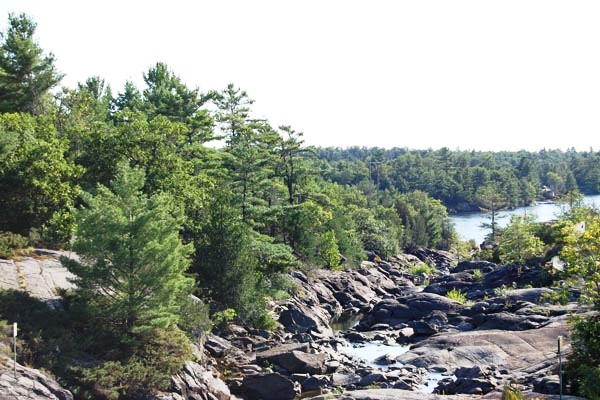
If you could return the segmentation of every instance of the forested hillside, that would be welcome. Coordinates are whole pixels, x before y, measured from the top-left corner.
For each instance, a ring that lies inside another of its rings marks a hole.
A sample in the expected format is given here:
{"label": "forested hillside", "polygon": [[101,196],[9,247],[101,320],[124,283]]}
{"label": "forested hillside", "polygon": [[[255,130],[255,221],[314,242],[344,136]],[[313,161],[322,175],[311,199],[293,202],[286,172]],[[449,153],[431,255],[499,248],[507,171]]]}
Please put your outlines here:
{"label": "forested hillside", "polygon": [[[576,189],[585,194],[598,194],[600,189],[600,157],[597,151],[590,150],[585,152],[552,150],[508,152],[454,151],[444,148],[437,150],[380,149],[354,148],[345,149],[327,148],[318,150],[319,157],[326,161],[322,175],[335,183],[355,185],[363,181],[372,181],[381,190],[393,188],[401,192],[420,190],[443,202],[446,207],[454,211],[479,210],[482,192],[489,186],[504,196],[507,207],[523,206],[545,197],[561,196]],[[544,147],[542,137],[540,146]]]}

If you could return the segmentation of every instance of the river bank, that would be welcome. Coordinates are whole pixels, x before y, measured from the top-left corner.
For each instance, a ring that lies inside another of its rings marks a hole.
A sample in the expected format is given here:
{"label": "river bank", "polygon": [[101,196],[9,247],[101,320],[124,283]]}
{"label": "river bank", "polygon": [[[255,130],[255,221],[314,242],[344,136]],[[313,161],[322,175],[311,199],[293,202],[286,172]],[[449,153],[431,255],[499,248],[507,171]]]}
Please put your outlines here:
{"label": "river bank", "polygon": [[[489,214],[481,212],[463,212],[451,214],[451,219],[458,234],[464,240],[474,239],[476,243],[482,243],[489,230],[481,227],[482,224],[489,223]],[[503,227],[507,225],[510,221],[511,216],[528,214],[536,216],[538,222],[546,222],[557,219],[566,206],[563,204],[555,202],[541,202],[525,207],[519,207],[512,210],[507,210],[499,212],[497,218],[498,226]],[[600,207],[600,195],[590,195],[583,198],[583,203],[591,206]]]}
{"label": "river bank", "polygon": [[[412,254],[402,254],[385,261],[364,261],[359,269],[350,271],[313,270],[308,273],[292,272],[293,293],[289,300],[271,304],[281,327],[270,332],[233,324],[207,335],[196,344],[197,361],[187,363],[183,371],[173,377],[169,391],[157,394],[157,399],[168,400],[197,399],[253,399],[338,398],[342,399],[435,398],[430,392],[456,395],[448,400],[486,395],[496,398],[505,385],[513,385],[528,393],[558,394],[556,336],[569,337],[567,314],[587,311],[575,303],[559,306],[546,303],[544,295],[549,292],[547,272],[539,268],[495,265],[491,263],[466,261],[458,263],[449,253],[420,249]],[[24,259],[9,263],[1,263],[3,276],[9,276],[12,268],[22,276],[26,287],[51,303],[56,289],[49,287],[55,282],[69,282],[59,262],[51,255],[40,261]],[[435,266],[437,272],[427,277],[426,285],[421,283],[424,277],[416,276],[409,271],[425,262]],[[445,296],[452,288],[463,292],[469,302],[464,305]],[[35,399],[71,398],[38,395]],[[11,380],[9,372],[0,371],[1,377]],[[41,277],[44,284],[32,284]],[[564,350],[569,351],[569,339]]]}

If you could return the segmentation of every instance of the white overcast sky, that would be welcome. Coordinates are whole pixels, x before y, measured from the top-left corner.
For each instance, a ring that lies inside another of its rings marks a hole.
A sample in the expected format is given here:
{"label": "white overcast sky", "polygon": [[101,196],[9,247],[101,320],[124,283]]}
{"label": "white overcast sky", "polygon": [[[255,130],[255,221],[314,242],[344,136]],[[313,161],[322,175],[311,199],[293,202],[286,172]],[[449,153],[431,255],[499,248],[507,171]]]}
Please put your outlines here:
{"label": "white overcast sky", "polygon": [[505,0],[433,1],[272,0],[150,1],[0,0],[0,30],[5,31],[8,12],[26,12],[38,23],[37,38],[44,50],[54,52],[59,70],[66,74],[63,85],[71,86],[95,74],[108,80],[116,94],[128,79],[142,86],[142,73],[158,61],[165,62],[186,84],[204,91],[224,88],[231,82],[247,91],[253,100],[255,116],[268,118],[273,125],[287,124],[304,133],[307,144],[326,146],[361,146],[503,150],[569,148],[598,150],[600,120],[600,1]]}

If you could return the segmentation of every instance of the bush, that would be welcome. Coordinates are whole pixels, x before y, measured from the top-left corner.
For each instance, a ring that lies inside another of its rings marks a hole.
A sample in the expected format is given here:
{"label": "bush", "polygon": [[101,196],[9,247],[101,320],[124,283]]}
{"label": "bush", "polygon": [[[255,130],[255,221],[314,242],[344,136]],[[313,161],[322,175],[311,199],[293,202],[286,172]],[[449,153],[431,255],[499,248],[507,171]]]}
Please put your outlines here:
{"label": "bush", "polygon": [[479,269],[475,269],[473,272],[473,278],[477,280],[479,280],[483,278],[483,274],[481,270]]}
{"label": "bush", "polygon": [[181,304],[180,314],[181,318],[179,325],[180,328],[191,336],[198,336],[204,332],[209,332],[213,325],[209,315],[209,306],[197,297],[188,296]]}
{"label": "bush", "polygon": [[148,393],[157,390],[163,390],[167,388],[170,382],[170,377],[181,369],[186,361],[192,359],[192,350],[189,342],[184,333],[174,326],[164,329],[155,329],[143,338],[129,358],[117,361],[106,361],[93,368],[76,369],[80,376],[81,382],[86,391],[94,396],[112,400],[123,398],[148,398]]}
{"label": "bush", "polygon": [[600,315],[587,318],[577,318],[572,321],[573,328],[572,345],[573,352],[566,367],[565,372],[566,381],[569,383],[572,390],[581,396],[591,399],[600,399],[600,388],[598,384],[600,380]]}
{"label": "bush", "polygon": [[521,392],[521,391],[517,389],[510,386],[505,386],[502,392],[502,395],[501,400],[525,400],[525,398]]}
{"label": "bush", "polygon": [[450,290],[450,291],[446,293],[446,297],[454,301],[464,304],[467,302],[467,298],[465,294],[455,288],[454,288]]}
{"label": "bush", "polygon": [[430,275],[436,272],[435,268],[427,264],[423,263],[410,268],[409,273],[413,275],[421,275],[425,274],[426,275]]}
{"label": "bush", "polygon": [[27,248],[29,242],[28,238],[18,234],[10,232],[0,232],[0,258],[11,258],[16,256],[20,254],[23,250]]}

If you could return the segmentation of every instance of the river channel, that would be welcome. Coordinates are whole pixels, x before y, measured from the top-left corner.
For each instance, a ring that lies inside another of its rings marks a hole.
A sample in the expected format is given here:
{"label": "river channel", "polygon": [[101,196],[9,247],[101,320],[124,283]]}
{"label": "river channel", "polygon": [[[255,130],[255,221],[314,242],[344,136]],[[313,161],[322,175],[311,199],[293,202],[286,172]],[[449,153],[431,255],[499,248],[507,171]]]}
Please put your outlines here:
{"label": "river channel", "polygon": [[[474,239],[476,243],[482,243],[486,234],[490,231],[481,227],[482,223],[490,223],[489,215],[481,212],[473,212],[469,213],[451,214],[451,218],[458,233],[463,240],[467,240]],[[557,219],[565,206],[557,203],[541,203],[530,206],[517,208],[499,213],[498,225],[502,227],[506,226],[510,221],[510,217],[513,215],[533,214],[537,216],[537,221],[544,222]],[[584,196],[584,203],[593,206],[600,207],[600,195]]]}

